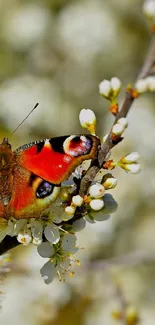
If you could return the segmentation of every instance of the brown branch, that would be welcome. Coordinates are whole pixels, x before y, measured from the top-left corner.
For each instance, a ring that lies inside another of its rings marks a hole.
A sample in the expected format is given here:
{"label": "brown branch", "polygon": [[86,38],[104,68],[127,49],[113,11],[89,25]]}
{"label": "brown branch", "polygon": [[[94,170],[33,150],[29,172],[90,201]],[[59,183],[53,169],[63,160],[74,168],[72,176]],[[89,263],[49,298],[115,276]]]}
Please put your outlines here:
{"label": "brown branch", "polygon": [[[139,74],[137,80],[140,79],[144,78],[150,75],[155,62],[155,35],[153,35],[147,55],[143,65]],[[108,136],[108,137],[103,145],[101,145],[98,156],[99,166],[102,166],[108,153],[116,144],[112,140],[112,127],[111,129]],[[90,184],[93,180],[99,170],[99,167],[93,166],[95,167],[91,167],[91,168],[88,172],[83,178],[81,182],[80,191],[80,195],[83,196],[86,194]],[[122,117],[126,117],[135,99],[132,95],[132,92],[127,92],[122,106],[114,121],[113,125],[117,123],[118,119]]]}
{"label": "brown branch", "polygon": [[[82,197],[86,194],[91,183],[99,170],[99,166],[103,166],[102,165],[106,157],[109,152],[116,144],[111,140],[112,128],[109,133],[108,137],[104,144],[103,144],[99,150],[99,154],[98,158],[99,164],[91,167],[81,181],[81,183],[79,193]],[[152,38],[149,50],[141,70],[139,74],[138,79],[143,78],[149,76],[154,65],[155,59],[155,35],[153,35]],[[113,125],[116,123],[118,119],[122,117],[126,117],[129,111],[134,100],[131,93],[127,92],[121,109],[116,117]],[[17,241],[15,237],[11,237],[7,236],[0,244],[0,255],[15,247],[19,244]]]}

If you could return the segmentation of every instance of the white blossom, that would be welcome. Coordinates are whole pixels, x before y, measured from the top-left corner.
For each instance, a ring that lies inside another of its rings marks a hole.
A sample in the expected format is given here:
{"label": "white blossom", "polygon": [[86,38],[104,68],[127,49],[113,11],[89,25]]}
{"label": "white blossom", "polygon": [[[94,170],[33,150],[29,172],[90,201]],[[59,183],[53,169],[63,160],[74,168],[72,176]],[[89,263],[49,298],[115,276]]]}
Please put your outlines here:
{"label": "white blossom", "polygon": [[30,244],[28,243],[30,243],[32,239],[31,232],[29,229],[25,228],[19,232],[17,236],[17,239],[19,243],[23,244],[23,246],[26,246]]}
{"label": "white blossom", "polygon": [[104,206],[104,201],[101,199],[93,199],[92,201],[91,199],[90,205],[91,209],[97,211],[101,210]]}
{"label": "white blossom", "polygon": [[109,80],[104,79],[99,85],[99,90],[100,94],[107,98],[109,98],[110,94],[112,89],[111,84]]}
{"label": "white blossom", "polygon": [[123,125],[117,123],[113,126],[112,131],[113,135],[120,136],[121,136],[125,129]]}
{"label": "white blossom", "polygon": [[79,195],[75,195],[77,196],[73,196],[72,199],[72,203],[76,206],[81,207],[83,203],[83,198]]}
{"label": "white blossom", "polygon": [[70,270],[71,264],[72,261],[77,262],[75,263],[79,264],[79,261],[74,258],[73,255],[78,251],[78,247],[75,246],[76,242],[76,236],[71,234],[64,234],[62,238],[61,242],[59,246],[56,246],[56,250],[52,249],[52,251],[51,250],[50,243],[43,243],[38,247],[38,251],[41,256],[46,257],[50,254],[50,260],[46,263],[44,265],[41,269],[40,272],[46,284],[49,284],[54,278],[57,275],[60,281],[68,274],[68,275],[72,274]]}
{"label": "white blossom", "polygon": [[105,189],[104,186],[99,183],[97,183],[93,185],[89,188],[89,192],[90,196],[97,199],[103,197],[104,193],[105,193]]}

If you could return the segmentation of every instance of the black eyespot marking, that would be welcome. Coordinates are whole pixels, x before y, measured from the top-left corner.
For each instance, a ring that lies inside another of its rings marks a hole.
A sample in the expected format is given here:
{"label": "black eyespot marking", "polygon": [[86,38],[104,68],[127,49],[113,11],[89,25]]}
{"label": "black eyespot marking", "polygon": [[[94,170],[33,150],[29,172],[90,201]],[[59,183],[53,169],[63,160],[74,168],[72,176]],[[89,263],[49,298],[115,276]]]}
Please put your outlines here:
{"label": "black eyespot marking", "polygon": [[37,153],[40,153],[41,152],[43,148],[45,143],[44,142],[43,140],[42,142],[40,142],[36,143]]}
{"label": "black eyespot marking", "polygon": [[77,143],[80,141],[80,136],[76,136],[70,141]]}
{"label": "black eyespot marking", "polygon": [[50,195],[53,191],[54,185],[46,181],[42,181],[37,190],[36,193],[37,198],[44,198]]}
{"label": "black eyespot marking", "polygon": [[65,140],[68,136],[61,136],[63,137],[59,137],[51,138],[49,141],[52,147],[52,148],[55,152],[64,153],[63,144]]}

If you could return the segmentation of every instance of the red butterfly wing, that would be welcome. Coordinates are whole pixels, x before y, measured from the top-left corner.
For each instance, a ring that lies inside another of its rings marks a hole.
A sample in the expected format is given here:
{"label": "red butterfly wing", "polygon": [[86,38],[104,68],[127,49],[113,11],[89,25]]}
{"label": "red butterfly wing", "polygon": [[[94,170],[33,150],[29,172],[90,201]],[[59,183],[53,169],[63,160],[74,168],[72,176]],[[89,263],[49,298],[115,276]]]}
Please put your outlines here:
{"label": "red butterfly wing", "polygon": [[84,135],[80,136],[66,136],[48,139],[46,140],[35,142],[31,144],[21,147],[15,152],[16,156],[16,160],[19,165],[27,169],[45,180],[49,182],[57,185],[68,178],[75,168],[85,160],[88,159],[94,159],[97,154],[97,148],[100,142],[98,138],[94,136],[88,135]]}

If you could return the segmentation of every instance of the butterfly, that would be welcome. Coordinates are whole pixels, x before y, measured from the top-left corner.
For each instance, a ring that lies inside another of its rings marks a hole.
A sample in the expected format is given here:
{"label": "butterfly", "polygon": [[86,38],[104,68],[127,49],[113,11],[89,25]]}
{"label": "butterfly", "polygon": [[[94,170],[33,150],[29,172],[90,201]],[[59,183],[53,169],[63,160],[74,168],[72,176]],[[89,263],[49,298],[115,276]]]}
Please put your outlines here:
{"label": "butterfly", "polygon": [[91,159],[95,159],[97,156],[97,150],[100,141],[96,136],[90,135],[71,135],[42,140],[23,145],[13,152],[11,146],[7,138],[4,138],[0,146],[0,220],[9,219],[13,217],[17,219],[38,218],[42,216],[56,198],[58,195],[61,184],[63,181],[67,180],[76,167],[81,164],[84,160]]}

